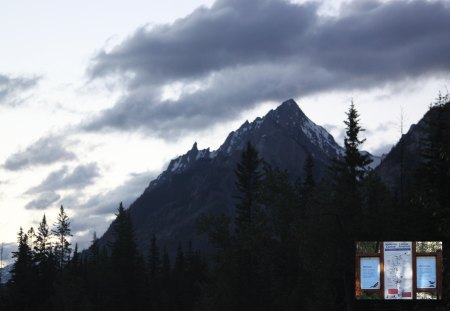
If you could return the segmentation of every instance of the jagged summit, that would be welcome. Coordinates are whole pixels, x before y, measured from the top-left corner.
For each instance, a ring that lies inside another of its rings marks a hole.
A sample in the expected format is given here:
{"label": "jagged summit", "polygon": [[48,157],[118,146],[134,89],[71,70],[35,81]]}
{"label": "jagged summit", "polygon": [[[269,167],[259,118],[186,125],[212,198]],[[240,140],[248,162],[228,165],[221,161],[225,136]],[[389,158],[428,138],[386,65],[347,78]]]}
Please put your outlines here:
{"label": "jagged summit", "polygon": [[301,118],[306,117],[306,116],[300,108],[296,101],[292,99],[290,99],[285,101],[274,110],[271,110],[268,114],[272,112],[280,116],[280,118]]}
{"label": "jagged summit", "polygon": [[[198,150],[196,141],[190,150],[185,154],[171,160],[166,170],[155,180],[150,183],[150,188],[152,188],[173,174],[177,174],[181,173],[192,166],[196,161],[203,160],[212,160],[219,156],[219,158],[224,159],[231,157],[235,154],[241,152],[246,144],[250,140],[261,153],[262,157],[275,160],[283,148],[288,148],[288,143],[283,146],[282,142],[288,139],[295,145],[291,147],[291,151],[301,148],[319,157],[319,161],[326,162],[326,158],[333,158],[342,155],[343,151],[341,147],[334,141],[334,139],[325,129],[311,121],[303,112],[293,98],[285,101],[275,109],[270,110],[264,117],[258,117],[250,123],[247,119],[237,130],[231,132],[221,146],[216,150],[212,152],[208,149]],[[327,157],[320,156],[323,152]]]}

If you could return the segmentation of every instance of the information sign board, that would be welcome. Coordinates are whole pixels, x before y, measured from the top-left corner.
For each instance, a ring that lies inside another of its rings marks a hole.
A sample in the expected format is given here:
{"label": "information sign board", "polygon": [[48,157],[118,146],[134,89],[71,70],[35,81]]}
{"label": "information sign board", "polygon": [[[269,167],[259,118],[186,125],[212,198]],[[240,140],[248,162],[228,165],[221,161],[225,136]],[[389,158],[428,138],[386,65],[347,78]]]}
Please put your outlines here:
{"label": "information sign board", "polygon": [[412,254],[412,242],[383,242],[384,256],[384,295],[385,299],[412,299],[413,283]]}

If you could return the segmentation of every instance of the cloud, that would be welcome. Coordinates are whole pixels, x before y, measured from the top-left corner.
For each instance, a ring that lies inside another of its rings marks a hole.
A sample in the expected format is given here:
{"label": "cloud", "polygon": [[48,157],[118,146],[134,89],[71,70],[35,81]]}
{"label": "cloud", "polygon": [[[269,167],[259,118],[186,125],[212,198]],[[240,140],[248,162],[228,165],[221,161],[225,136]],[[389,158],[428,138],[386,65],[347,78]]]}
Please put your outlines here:
{"label": "cloud", "polygon": [[68,167],[64,166],[60,169],[49,174],[46,179],[41,182],[38,186],[32,188],[27,191],[28,194],[45,192],[46,191],[53,191],[63,189],[81,189],[92,183],[96,177],[100,176],[98,165],[95,163],[89,163],[91,164],[77,166],[73,171],[69,171]]}
{"label": "cloud", "polygon": [[72,152],[67,150],[68,145],[61,136],[48,136],[38,140],[29,146],[24,150],[18,152],[12,155],[5,161],[4,166],[7,170],[15,171],[38,165],[46,165],[61,161],[76,160],[76,155]]}
{"label": "cloud", "polygon": [[[229,0],[217,0],[211,8],[201,8],[172,24],[139,28],[127,39],[112,49],[102,51],[93,58],[88,74],[93,80],[119,76],[125,81],[126,92],[116,105],[90,120],[83,127],[88,131],[113,130],[141,130],[166,139],[186,132],[204,130],[218,122],[232,119],[242,112],[268,100],[280,101],[287,98],[334,90],[364,90],[412,80],[448,74],[450,67],[450,59],[447,52],[450,48],[450,6],[443,1],[427,1],[423,0],[382,2],[374,1],[355,1],[345,4],[336,17],[318,15],[319,6],[315,4],[297,4],[280,0],[253,0],[249,1]],[[182,85],[177,95],[167,98],[163,93],[175,85]]]}
{"label": "cloud", "polygon": [[202,77],[214,71],[218,71],[224,68],[261,62],[265,62],[274,58],[281,59],[292,54],[298,49],[292,39],[298,40],[305,37],[310,25],[317,21],[316,6],[311,4],[300,6],[278,1],[246,1],[217,1],[211,9],[200,8],[185,18],[177,20],[173,25],[161,25],[149,30],[145,27],[139,29],[128,39],[109,52],[103,51],[96,56],[90,71],[92,78],[104,76],[115,72],[122,73],[131,72],[136,76],[131,82],[132,86],[159,84],[168,82]]}
{"label": "cloud", "polygon": [[111,215],[116,212],[120,202],[123,202],[124,206],[127,207],[136,200],[149,184],[150,181],[154,178],[155,174],[151,172],[130,174],[129,179],[119,186],[109,191],[92,196],[87,201],[80,205],[80,210],[84,209],[89,211],[89,214],[102,215],[109,214]]}
{"label": "cloud", "polygon": [[60,195],[56,193],[51,191],[46,191],[48,192],[41,193],[38,198],[35,199],[26,204],[25,209],[43,210],[49,208],[53,204],[59,200],[61,196]]}
{"label": "cloud", "polygon": [[372,151],[372,154],[375,155],[380,156],[386,154],[388,154],[393,147],[395,145],[391,144],[387,143],[388,144],[382,144],[378,146],[377,147],[376,149]]}
{"label": "cloud", "polygon": [[27,91],[36,86],[41,77],[33,76],[30,77],[26,76],[21,76],[13,77],[2,74],[0,74],[0,105],[5,105],[14,106],[21,103],[21,93]]}
{"label": "cloud", "polygon": [[82,203],[78,197],[72,196],[63,197],[60,203],[70,208],[74,208],[76,213],[71,222],[72,231],[74,234],[89,231],[90,233],[83,238],[79,239],[80,245],[84,246],[88,245],[94,231],[100,236],[106,231],[111,222],[111,218],[117,211],[121,201],[126,208],[138,198],[142,194],[149,183],[157,175],[153,172],[144,172],[138,173],[130,174],[128,179],[123,182],[123,184],[111,190],[101,193],[92,196]]}

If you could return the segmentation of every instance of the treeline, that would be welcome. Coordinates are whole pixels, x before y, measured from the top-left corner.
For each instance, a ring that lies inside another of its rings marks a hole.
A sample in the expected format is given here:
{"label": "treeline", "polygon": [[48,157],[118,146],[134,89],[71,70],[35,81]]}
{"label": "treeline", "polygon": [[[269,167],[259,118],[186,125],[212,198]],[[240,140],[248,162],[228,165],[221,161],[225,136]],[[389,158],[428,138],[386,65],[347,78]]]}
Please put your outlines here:
{"label": "treeline", "polygon": [[[248,142],[235,171],[237,193],[234,217],[227,215],[203,215],[198,221],[198,231],[207,235],[213,248],[212,254],[205,255],[193,250],[191,246],[179,247],[175,260],[171,263],[167,251],[159,247],[155,237],[152,241],[145,260],[138,252],[134,241],[132,224],[126,211],[120,206],[114,224],[115,240],[107,249],[101,249],[95,239],[85,256],[80,256],[76,250],[69,259],[70,245],[66,239],[71,232],[57,229],[64,228],[64,211],[62,207],[55,231],[59,239],[50,249],[43,247],[41,223],[36,234],[19,232],[19,250],[14,255],[16,260],[12,277],[6,287],[1,288],[0,310],[266,310],[404,310],[412,309],[414,305],[377,303],[365,304],[355,301],[355,241],[409,240],[443,240],[444,266],[450,267],[450,248],[446,243],[450,236],[450,107],[448,97],[440,97],[427,114],[425,131],[419,154],[422,163],[407,181],[401,173],[394,188],[388,188],[368,166],[370,159],[360,152],[362,128],[359,123],[359,116],[352,102],[346,116],[345,152],[342,157],[333,161],[323,179],[317,180],[313,176],[314,156],[310,154],[304,166],[304,179],[299,179],[271,166],[258,156],[257,150]],[[449,310],[450,274],[444,269],[444,301],[440,304],[422,304],[417,310]]]}
{"label": "treeline", "polygon": [[132,224],[128,215],[120,203],[114,224],[115,241],[107,248],[100,248],[95,233],[91,247],[81,255],[76,244],[73,253],[69,239],[71,232],[69,219],[62,206],[54,229],[50,230],[44,216],[36,231],[32,228],[25,233],[21,228],[18,234],[18,250],[12,254],[15,261],[11,278],[5,286],[0,286],[0,311],[39,310],[81,310],[193,310],[200,291],[199,284],[206,279],[206,261],[199,252],[194,251],[190,242],[184,249],[180,243],[173,265],[166,249],[160,250],[154,236],[149,247],[147,260],[138,252],[134,240]]}

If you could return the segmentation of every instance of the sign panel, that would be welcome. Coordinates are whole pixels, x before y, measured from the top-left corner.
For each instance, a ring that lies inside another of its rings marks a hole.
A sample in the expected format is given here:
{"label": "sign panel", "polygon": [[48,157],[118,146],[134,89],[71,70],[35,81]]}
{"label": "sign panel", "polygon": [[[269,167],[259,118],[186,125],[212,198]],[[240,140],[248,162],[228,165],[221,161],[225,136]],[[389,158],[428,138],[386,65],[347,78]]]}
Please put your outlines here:
{"label": "sign panel", "polygon": [[361,289],[380,289],[380,261],[379,257],[360,257],[360,271]]}
{"label": "sign panel", "polygon": [[436,288],[436,256],[418,256],[416,259],[417,281],[417,288],[426,289],[432,288]]}
{"label": "sign panel", "polygon": [[412,254],[412,242],[383,242],[384,252],[384,295],[385,299],[412,299],[413,283]]}

